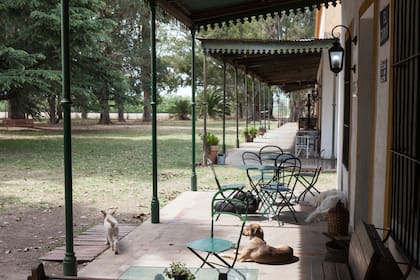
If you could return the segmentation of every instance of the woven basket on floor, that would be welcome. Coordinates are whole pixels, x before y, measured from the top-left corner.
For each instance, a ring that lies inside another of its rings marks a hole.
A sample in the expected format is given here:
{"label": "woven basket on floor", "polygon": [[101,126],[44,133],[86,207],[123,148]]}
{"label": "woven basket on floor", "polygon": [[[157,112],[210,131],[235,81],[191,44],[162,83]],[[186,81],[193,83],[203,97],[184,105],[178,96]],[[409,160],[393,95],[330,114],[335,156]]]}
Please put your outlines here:
{"label": "woven basket on floor", "polygon": [[332,235],[348,235],[349,214],[348,210],[344,207],[344,204],[340,201],[339,200],[336,206],[337,207],[331,208],[328,212],[328,233]]}

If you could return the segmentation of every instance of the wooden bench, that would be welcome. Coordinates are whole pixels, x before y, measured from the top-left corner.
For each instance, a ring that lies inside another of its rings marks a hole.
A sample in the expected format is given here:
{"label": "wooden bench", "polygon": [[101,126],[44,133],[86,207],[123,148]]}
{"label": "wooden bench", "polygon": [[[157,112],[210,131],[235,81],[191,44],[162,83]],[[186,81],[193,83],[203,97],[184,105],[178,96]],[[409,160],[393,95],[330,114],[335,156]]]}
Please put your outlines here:
{"label": "wooden bench", "polygon": [[54,276],[46,275],[43,264],[41,263],[31,270],[31,275],[27,277],[27,280],[115,280],[112,278],[91,278],[87,277],[67,276]]}
{"label": "wooden bench", "polygon": [[352,280],[360,280],[364,279],[369,280],[377,279],[384,280],[391,280],[407,279],[412,267],[411,264],[405,273],[401,271],[398,264],[393,257],[388,248],[386,248],[373,225],[361,222],[356,225],[355,230],[351,238],[348,251],[348,259],[347,263],[341,263],[324,260],[323,267],[324,280],[334,280],[339,279]]}
{"label": "wooden bench", "polygon": [[2,121],[4,127],[27,127],[32,128],[34,127],[34,123],[33,119],[3,119],[3,123]]}

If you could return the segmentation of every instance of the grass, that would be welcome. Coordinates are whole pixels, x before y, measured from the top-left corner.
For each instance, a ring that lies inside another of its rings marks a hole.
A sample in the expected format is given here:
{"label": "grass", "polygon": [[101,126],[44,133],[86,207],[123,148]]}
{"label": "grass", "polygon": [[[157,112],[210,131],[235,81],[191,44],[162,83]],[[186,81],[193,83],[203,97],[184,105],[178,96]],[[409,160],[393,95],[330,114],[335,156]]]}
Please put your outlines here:
{"label": "grass", "polygon": [[[148,209],[151,201],[152,179],[151,125],[141,125],[128,128],[112,127],[115,129],[79,129],[79,125],[73,127],[72,139],[73,195],[75,200],[83,203],[96,204],[99,208],[101,203],[115,198],[128,208],[138,207]],[[16,204],[39,205],[63,205],[64,195],[63,139],[61,130],[15,131],[1,131],[0,140],[0,169],[1,207]],[[192,150],[191,145],[191,122],[185,121],[167,122],[158,123],[158,173],[159,199],[163,205],[179,193],[190,188]],[[197,167],[198,189],[205,189],[215,187],[211,184],[208,170]],[[227,123],[227,141],[233,142],[230,138],[234,137],[235,123]],[[197,135],[196,162],[201,160],[201,139]],[[209,123],[209,128],[213,131],[221,131],[220,123]]]}
{"label": "grass", "polygon": [[[147,125],[102,127],[79,121],[73,126],[72,146],[73,200],[99,209],[110,206],[109,202],[117,204],[120,212],[149,212],[152,193],[152,161],[151,126]],[[64,204],[63,138],[61,129],[45,129],[36,131],[22,131],[2,130],[0,136],[0,211],[6,207],[20,205],[39,207],[55,206]],[[163,121],[158,123],[158,179],[159,201],[162,206],[182,192],[190,189],[192,169],[191,164],[192,151],[191,144],[191,121]],[[244,171],[234,167],[224,166],[216,169],[222,183],[246,182]],[[196,170],[198,190],[216,189],[210,169],[198,166]],[[233,148],[236,138],[236,122],[226,121],[226,141],[227,149]],[[207,129],[222,139],[222,122],[210,121]],[[201,162],[201,129],[197,129],[196,144],[196,163]],[[335,173],[324,173],[320,179],[320,183],[330,186],[335,177]],[[202,127],[202,122],[198,122],[197,128]],[[243,137],[240,133],[240,140],[243,141]],[[241,122],[240,127],[245,127]]]}

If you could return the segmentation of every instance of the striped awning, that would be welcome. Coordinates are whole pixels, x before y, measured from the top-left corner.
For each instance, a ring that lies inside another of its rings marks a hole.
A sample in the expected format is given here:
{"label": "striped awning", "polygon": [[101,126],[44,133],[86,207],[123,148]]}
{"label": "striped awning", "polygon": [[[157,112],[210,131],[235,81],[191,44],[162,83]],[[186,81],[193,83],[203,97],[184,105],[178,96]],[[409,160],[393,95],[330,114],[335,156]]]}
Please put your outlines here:
{"label": "striped awning", "polygon": [[292,91],[313,86],[317,80],[317,74],[320,63],[322,50],[326,50],[331,47],[333,39],[318,39],[289,41],[267,40],[248,40],[226,39],[198,39],[201,41],[204,53],[229,64],[242,70],[248,74],[269,85],[276,85],[287,91]]}
{"label": "striped awning", "polygon": [[190,29],[211,28],[225,24],[235,24],[239,22],[251,21],[254,18],[258,19],[261,18],[272,17],[278,14],[294,12],[310,9],[319,8],[322,6],[327,7],[331,5],[335,6],[342,1],[336,0],[213,0],[209,1],[199,0],[156,0],[158,6],[162,8],[167,13],[176,18]]}

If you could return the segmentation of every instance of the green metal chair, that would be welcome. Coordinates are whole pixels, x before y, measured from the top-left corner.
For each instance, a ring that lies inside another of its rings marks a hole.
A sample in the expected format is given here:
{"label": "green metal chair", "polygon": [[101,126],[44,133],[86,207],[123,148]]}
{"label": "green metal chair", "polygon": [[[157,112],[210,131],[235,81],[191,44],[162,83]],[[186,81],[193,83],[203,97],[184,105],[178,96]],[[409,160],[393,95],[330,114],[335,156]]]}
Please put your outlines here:
{"label": "green metal chair", "polygon": [[[247,211],[241,214],[239,213],[223,211],[223,207],[216,207],[217,202],[221,202],[231,204],[237,206],[242,209],[248,209],[248,201],[245,199],[244,201],[233,198],[228,198],[228,193],[239,190],[232,188],[227,188],[218,191],[213,197],[211,203],[211,226],[210,237],[196,240],[187,243],[186,247],[199,258],[203,261],[200,267],[203,267],[205,264],[215,269],[215,265],[228,267],[229,268],[233,268],[236,262],[241,239],[244,226],[247,220]],[[238,238],[235,243],[220,236],[220,231],[219,229],[223,223],[224,218],[229,216],[237,218],[240,225],[240,229],[238,232]],[[219,255],[220,254],[232,248],[235,248],[235,257],[230,263]],[[210,259],[211,255],[215,257]],[[215,263],[215,259],[219,261]]]}
{"label": "green metal chair", "polygon": [[279,159],[279,162],[275,164],[279,167],[277,176],[270,182],[265,184],[262,184],[260,189],[266,202],[267,200],[270,206],[268,209],[272,211],[275,216],[279,217],[281,211],[285,208],[289,209],[294,218],[296,222],[298,222],[297,218],[295,214],[294,204],[291,199],[296,199],[294,192],[297,181],[297,177],[299,176],[301,168],[301,163],[300,159],[296,157],[291,156],[284,159]]}
{"label": "green metal chair", "polygon": [[233,197],[236,193],[238,191],[242,191],[246,186],[246,185],[241,183],[233,184],[221,184],[218,178],[214,167],[213,164],[209,164],[211,168],[215,181],[219,191],[222,190],[229,189],[233,189],[233,190],[230,195],[229,193],[227,196],[229,198]]}
{"label": "green metal chair", "polygon": [[307,169],[302,172],[302,170],[297,176],[297,180],[304,188],[304,190],[302,191],[297,199],[297,203],[299,203],[301,199],[304,200],[306,195],[308,192],[313,196],[320,193],[320,192],[315,186],[318,180],[320,174],[322,170],[322,155],[324,151],[324,149],[322,149],[318,155],[317,164],[316,168],[311,170],[312,169]]}
{"label": "green metal chair", "polygon": [[276,160],[277,156],[284,153],[284,152],[279,146],[273,145],[266,145],[262,147],[261,147],[258,153],[259,156],[262,163],[263,164],[265,164],[274,165]]}
{"label": "green metal chair", "polygon": [[[219,191],[230,189],[232,190],[231,192],[225,191],[227,192],[222,192],[221,194],[225,199],[229,199],[234,198],[241,193],[246,186],[247,185],[239,183],[237,184],[220,184],[220,182],[218,178],[214,167],[212,163],[209,163],[209,167],[210,166],[217,186]],[[223,208],[218,210],[226,210],[232,207],[228,207],[234,205],[229,205],[229,204],[225,202]]]}

